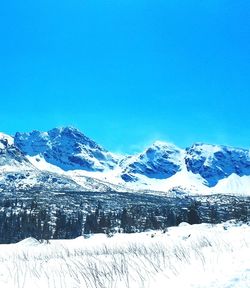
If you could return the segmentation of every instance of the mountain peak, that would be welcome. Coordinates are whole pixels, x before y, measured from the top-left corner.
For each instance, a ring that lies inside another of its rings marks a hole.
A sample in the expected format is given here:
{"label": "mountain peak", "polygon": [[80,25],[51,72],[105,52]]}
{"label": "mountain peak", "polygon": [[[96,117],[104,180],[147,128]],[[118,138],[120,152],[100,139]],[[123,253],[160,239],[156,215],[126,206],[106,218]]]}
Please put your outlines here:
{"label": "mountain peak", "polygon": [[167,149],[165,148],[170,149],[178,149],[177,146],[174,145],[174,144],[167,142],[157,140],[150,146],[153,147],[154,147],[158,149]]}
{"label": "mountain peak", "polygon": [[117,159],[100,146],[77,129],[73,127],[61,127],[52,129],[46,132],[33,131],[29,133],[16,133],[14,141],[15,141],[15,145],[27,155],[32,156],[40,155],[49,163],[57,166],[64,170],[75,170],[77,169],[91,171],[102,171],[106,168],[112,167],[117,163]]}
{"label": "mountain peak", "polygon": [[83,135],[84,135],[80,130],[72,126],[64,126],[60,127],[57,127],[53,128],[47,132],[52,132],[60,134],[63,133],[79,133]]}
{"label": "mountain peak", "polygon": [[242,149],[219,145],[206,144],[194,143],[191,147],[186,149],[185,162],[188,170],[195,174],[199,174],[208,182],[208,186],[212,187],[216,185],[218,181],[227,177],[234,173],[240,176],[246,175],[250,175],[250,152],[246,149]]}
{"label": "mountain peak", "polygon": [[[149,189],[155,183],[164,183],[173,179],[178,185],[182,185],[184,179],[187,175],[187,179],[194,179],[206,186],[211,188],[217,185],[221,180],[226,179],[231,175],[235,175],[236,179],[243,176],[247,177],[250,176],[250,151],[246,149],[236,148],[220,145],[208,144],[200,142],[196,142],[192,146],[185,149],[181,149],[171,143],[160,141],[156,141],[142,152],[135,155],[131,155],[126,157],[121,157],[107,151],[76,128],[71,126],[54,128],[46,132],[34,131],[27,133],[21,133],[17,132],[14,138],[3,133],[0,133],[0,166],[3,169],[11,169],[34,170],[34,166],[42,170],[54,171],[55,167],[66,171],[71,170],[84,170],[83,175],[112,181],[124,185],[126,181],[128,185],[148,185]],[[68,174],[71,175],[78,175],[76,171]],[[90,172],[104,172],[102,173],[88,173]]]}
{"label": "mountain peak", "polygon": [[165,179],[170,177],[177,173],[181,168],[181,160],[182,150],[172,144],[160,141],[156,141],[142,153],[128,158],[122,163],[126,168],[123,170],[122,179],[127,182],[132,182],[136,180],[138,175],[143,175],[149,178],[161,179]]}
{"label": "mountain peak", "polygon": [[60,141],[69,141],[73,143],[74,142],[80,143],[89,147],[106,151],[105,149],[104,149],[95,142],[88,137],[79,130],[78,129],[71,126],[67,126],[65,127],[61,127],[52,129],[47,132],[50,137],[51,138],[56,139],[60,139]]}

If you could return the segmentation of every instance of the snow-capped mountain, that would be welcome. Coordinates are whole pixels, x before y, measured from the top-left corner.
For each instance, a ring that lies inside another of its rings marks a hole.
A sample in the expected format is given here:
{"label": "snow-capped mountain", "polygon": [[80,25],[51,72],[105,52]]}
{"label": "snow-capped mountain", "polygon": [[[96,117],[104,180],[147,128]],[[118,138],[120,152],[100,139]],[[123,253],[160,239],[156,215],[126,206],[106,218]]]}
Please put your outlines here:
{"label": "snow-capped mountain", "polygon": [[[19,181],[20,187],[32,182],[28,187],[46,187],[46,185],[55,190],[66,189],[89,191],[137,191],[148,190],[168,192],[172,191],[201,194],[223,193],[244,194],[250,195],[250,150],[222,146],[197,143],[185,149],[181,149],[172,144],[157,141],[140,153],[135,155],[117,155],[106,150],[75,128],[66,127],[64,128],[56,128],[46,132],[33,131],[29,133],[17,133],[13,138],[5,134],[0,134],[0,166],[2,187],[12,186]],[[15,172],[16,176],[7,181],[6,173]]]}
{"label": "snow-capped mountain", "polygon": [[215,186],[220,180],[226,178],[231,175],[235,174],[239,176],[250,176],[250,151],[245,149],[234,148],[230,147],[214,145],[195,144],[186,150],[186,154],[185,159],[186,165],[188,170],[195,174],[199,174],[207,181],[207,185],[211,187]]}
{"label": "snow-capped mountain", "polygon": [[135,181],[139,178],[135,175],[141,174],[149,178],[160,179],[164,179],[168,178],[172,176],[181,170],[181,162],[182,150],[171,144],[166,143],[158,141],[156,141],[153,145],[146,149],[144,152],[134,156],[130,156],[122,160],[120,164],[125,169],[122,171],[121,178],[126,182]]}
{"label": "snow-capped mountain", "polygon": [[64,128],[56,128],[46,132],[33,131],[29,133],[16,133],[14,140],[16,146],[27,155],[31,156],[40,155],[49,163],[57,166],[64,170],[71,170],[82,169],[88,171],[102,171],[108,168],[112,168],[117,164],[118,160],[113,154],[106,151],[100,146],[76,129],[71,127],[66,127]]}
{"label": "snow-capped mountain", "polygon": [[1,173],[4,172],[18,171],[19,170],[23,171],[34,170],[35,168],[28,160],[25,156],[24,153],[19,150],[13,143],[14,142],[13,138],[5,134],[1,133],[0,136],[0,169]]}
{"label": "snow-capped mountain", "polygon": [[[81,184],[76,183],[74,180],[63,173],[54,173],[63,171],[59,169],[55,170],[52,164],[49,170],[47,167],[49,167],[48,163],[44,169],[40,169],[33,165],[30,160],[34,160],[33,158],[27,155],[16,146],[12,137],[2,133],[0,133],[0,190],[14,191],[15,190],[26,190],[33,189],[61,191],[61,190],[80,191],[88,191],[93,189],[93,186],[96,191],[106,191],[111,188],[98,180],[97,180],[83,176],[81,178]],[[38,145],[34,143],[35,146]]]}

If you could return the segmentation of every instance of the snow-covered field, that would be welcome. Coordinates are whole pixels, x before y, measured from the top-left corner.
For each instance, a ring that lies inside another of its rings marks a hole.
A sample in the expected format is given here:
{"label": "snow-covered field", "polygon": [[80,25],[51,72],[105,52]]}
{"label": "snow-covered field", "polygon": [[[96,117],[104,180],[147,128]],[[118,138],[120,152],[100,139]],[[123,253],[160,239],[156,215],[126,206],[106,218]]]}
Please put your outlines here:
{"label": "snow-covered field", "polygon": [[131,287],[163,287],[201,287],[238,287],[250,288],[250,226],[236,224],[233,221],[213,226],[208,224],[190,225],[183,223],[178,227],[169,228],[165,233],[152,231],[138,234],[117,234],[109,239],[104,235],[95,235],[87,239],[82,237],[72,240],[55,240],[41,244],[33,238],[26,239],[16,244],[0,245],[0,288],[31,287],[63,287],[67,288],[86,287],[112,287],[116,288]]}

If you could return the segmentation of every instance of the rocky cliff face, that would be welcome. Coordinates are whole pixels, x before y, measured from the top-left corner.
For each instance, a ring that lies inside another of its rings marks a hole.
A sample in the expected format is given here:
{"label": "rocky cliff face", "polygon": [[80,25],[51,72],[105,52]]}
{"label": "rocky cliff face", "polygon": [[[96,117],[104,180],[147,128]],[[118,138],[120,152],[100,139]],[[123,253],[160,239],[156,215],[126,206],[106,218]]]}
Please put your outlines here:
{"label": "rocky cliff face", "polygon": [[151,146],[142,153],[138,155],[129,157],[120,163],[124,169],[121,176],[124,181],[136,181],[138,174],[143,175],[150,178],[161,179],[165,179],[171,177],[181,169],[181,160],[182,150],[171,144],[166,143],[158,141]]}
{"label": "rocky cliff face", "polygon": [[69,127],[64,128],[56,128],[46,132],[35,131],[28,133],[16,133],[14,140],[15,145],[28,156],[42,155],[48,163],[58,166],[64,170],[73,170],[80,169],[88,171],[102,171],[108,168],[113,168],[117,163],[118,159],[113,154],[108,152],[75,128]]}
{"label": "rocky cliff face", "polygon": [[227,177],[234,173],[239,176],[250,175],[250,151],[245,149],[231,148],[231,147],[212,145],[199,144],[195,144],[186,150],[185,163],[186,163],[187,169],[195,174],[200,174],[207,182],[208,186],[212,187],[216,185],[218,181]]}
{"label": "rocky cliff face", "polygon": [[[237,189],[232,187],[244,186],[243,192],[248,189],[248,185],[241,185],[241,182],[248,183],[248,176],[250,177],[250,150],[222,146],[197,143],[185,149],[181,149],[171,144],[157,141],[140,154],[126,156],[119,156],[109,152],[75,128],[66,127],[53,129],[47,132],[34,131],[29,133],[16,133],[14,139],[7,135],[0,133],[0,170],[2,174],[1,183],[14,186],[18,181],[22,183],[26,181],[31,187],[52,185],[53,189],[63,189],[63,187],[70,187],[74,189],[100,190],[119,189],[123,191],[130,189],[151,189],[163,191],[172,187],[183,187],[189,183],[189,187],[197,186],[196,191],[205,188],[217,187],[218,182],[221,182],[219,193]],[[230,184],[231,190],[226,187]],[[223,178],[227,181],[222,183]],[[15,172],[16,174],[9,174]]]}
{"label": "rocky cliff face", "polygon": [[0,169],[2,172],[12,170],[32,170],[36,168],[28,161],[23,152],[16,147],[13,143],[13,139],[9,136],[1,133],[0,138]]}

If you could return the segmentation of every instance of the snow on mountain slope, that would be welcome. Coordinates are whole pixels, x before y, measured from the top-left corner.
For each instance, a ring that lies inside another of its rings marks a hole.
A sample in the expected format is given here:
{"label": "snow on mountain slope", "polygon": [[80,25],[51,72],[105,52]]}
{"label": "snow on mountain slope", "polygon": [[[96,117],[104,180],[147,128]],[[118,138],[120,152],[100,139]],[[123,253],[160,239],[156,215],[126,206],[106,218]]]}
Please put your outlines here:
{"label": "snow on mountain slope", "polygon": [[[171,190],[182,191],[186,193],[205,194],[221,193],[226,194],[250,194],[250,150],[222,146],[197,143],[186,149],[181,149],[172,144],[157,141],[140,154],[126,156],[120,156],[107,151],[76,129],[71,127],[53,129],[47,132],[34,131],[29,133],[16,133],[14,139],[10,136],[0,133],[0,172],[18,172],[20,177],[14,176],[14,182],[21,177],[27,179],[35,185],[36,178],[38,182],[44,178],[42,174],[38,177],[39,173],[51,174],[53,179],[63,177],[62,184],[67,178],[70,183],[89,191],[107,191],[111,190],[122,191],[141,191],[150,190],[167,192]],[[32,172],[28,177],[26,171]]]}
{"label": "snow on mountain slope", "polygon": [[38,169],[44,171],[48,171],[57,173],[62,174],[64,174],[65,171],[58,167],[59,166],[53,165],[51,164],[46,161],[41,155],[31,156],[27,155],[26,158]]}
{"label": "snow on mountain slope", "polygon": [[64,170],[71,170],[82,169],[88,171],[102,171],[113,168],[118,162],[119,157],[107,151],[76,129],[71,127],[66,127],[64,128],[56,128],[46,132],[33,131],[29,133],[16,133],[14,140],[15,145],[27,155],[32,156],[42,155],[48,164],[49,163],[57,166]]}
{"label": "snow on mountain slope", "polygon": [[207,186],[203,184],[204,180],[199,176],[185,170],[181,170],[171,177],[164,179],[149,179],[143,175],[139,176],[138,181],[136,182],[127,183],[127,186],[135,190],[147,190],[147,189],[155,191],[162,191],[167,192],[174,189],[183,192],[194,194],[210,194],[210,190]]}
{"label": "snow on mountain slope", "polygon": [[60,174],[51,173],[51,172],[42,171],[35,167],[23,153],[14,145],[12,143],[11,139],[5,136],[1,135],[0,140],[0,190],[8,190],[6,191],[37,189],[48,190],[69,189],[73,190],[77,189],[79,190],[84,189],[81,187],[71,179]]}
{"label": "snow on mountain slope", "polygon": [[[191,147],[184,150],[178,148],[171,144],[157,141],[142,153],[138,155],[128,156],[121,160],[117,167],[111,170],[102,172],[95,172],[75,171],[76,174],[80,173],[127,188],[137,191],[142,190],[150,190],[167,192],[174,189],[193,194],[214,194],[218,193],[225,194],[239,194],[250,195],[250,185],[248,185],[250,178],[250,155],[249,150],[216,145],[200,144],[195,144]],[[235,181],[234,173],[237,176]]]}
{"label": "snow on mountain slope", "polygon": [[35,156],[25,156],[13,143],[13,138],[7,135],[0,133],[0,191],[5,190],[12,191],[36,189],[45,190],[55,190],[53,191],[69,189],[71,192],[72,190],[85,191],[93,190],[98,191],[107,191],[110,187],[97,180],[91,179],[87,177],[82,177],[81,183],[77,183],[62,170],[58,167],[47,163],[41,155]]}
{"label": "snow on mountain slope", "polygon": [[209,145],[201,144],[198,143],[186,149],[186,155],[185,160],[187,169],[195,174],[199,174],[207,181],[207,185],[211,187],[215,186],[218,182],[218,181],[227,177],[234,173],[240,176],[250,176],[250,151],[246,149],[242,149],[229,147],[225,146]]}
{"label": "snow on mountain slope", "polygon": [[206,181],[198,174],[194,174],[186,169],[184,158],[185,150],[180,150],[181,158],[182,159],[178,159],[180,170],[170,177],[163,179],[151,178],[139,173],[132,175],[137,180],[133,181],[126,181],[122,178],[124,171],[125,164],[128,161],[133,163],[131,159],[136,159],[138,162],[138,154],[134,157],[130,157],[121,162],[119,166],[118,166],[112,170],[101,172],[92,172],[80,170],[67,171],[67,175],[69,175],[78,183],[77,177],[80,180],[82,175],[89,177],[97,179],[106,183],[110,183],[114,184],[119,191],[145,191],[147,190],[167,192],[174,189],[187,193],[198,194],[210,194],[210,189],[205,184]]}
{"label": "snow on mountain slope", "polygon": [[[124,188],[116,181],[111,181],[110,177],[105,177],[106,174],[111,175],[113,172],[113,170],[108,170],[105,172],[93,172],[81,170],[73,170],[65,171],[58,167],[47,162],[40,154],[36,156],[27,156],[27,159],[37,168],[42,171],[45,171],[55,173],[58,175],[62,175],[67,178],[73,181],[82,187],[81,189],[85,191],[96,191],[103,192],[108,191],[111,189],[115,191],[124,191]],[[109,179],[109,182],[106,180]]]}
{"label": "snow on mountain slope", "polygon": [[12,139],[5,135],[1,134],[0,137],[0,172],[6,172],[24,170],[34,170],[35,168],[28,160],[21,151],[12,144],[13,143]]}
{"label": "snow on mountain slope", "polygon": [[231,174],[230,176],[226,178],[219,181],[217,185],[213,188],[214,193],[215,193],[222,194],[220,193],[229,194],[235,194],[245,196],[249,196],[250,194],[250,176],[240,176],[236,174]]}
{"label": "snow on mountain slope", "polygon": [[10,145],[14,144],[14,140],[13,137],[10,136],[6,134],[0,132],[0,140],[8,141],[6,142]]}
{"label": "snow on mountain slope", "polygon": [[165,179],[170,177],[177,173],[181,168],[181,160],[182,150],[178,148],[172,144],[157,141],[142,153],[138,155],[127,157],[127,159],[122,160],[120,164],[124,169],[122,173],[121,178],[126,182],[133,182],[137,181],[139,175],[145,176],[149,178],[158,179]]}

